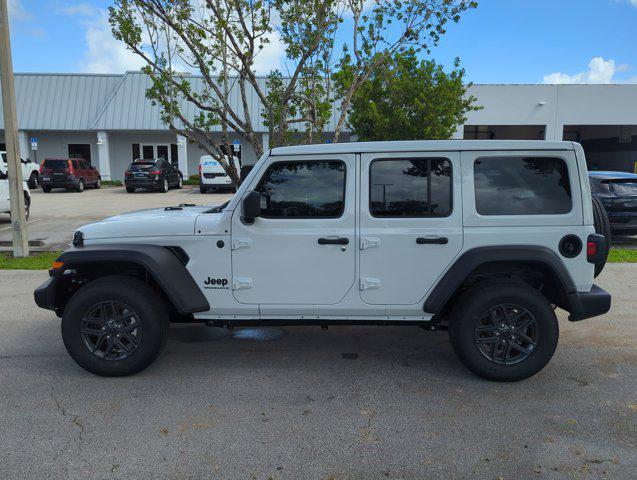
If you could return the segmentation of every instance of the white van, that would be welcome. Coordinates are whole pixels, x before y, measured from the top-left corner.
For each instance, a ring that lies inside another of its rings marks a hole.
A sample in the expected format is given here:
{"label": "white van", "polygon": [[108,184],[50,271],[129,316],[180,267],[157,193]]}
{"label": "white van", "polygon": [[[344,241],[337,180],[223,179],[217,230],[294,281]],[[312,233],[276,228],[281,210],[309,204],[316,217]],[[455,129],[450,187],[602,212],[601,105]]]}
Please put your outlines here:
{"label": "white van", "polygon": [[[200,156],[199,170],[200,182],[200,192],[205,193],[210,190],[217,190],[223,188],[229,188],[236,192],[236,187],[219,162],[210,155]],[[241,171],[240,163],[237,157],[233,156],[233,161],[238,173]]]}

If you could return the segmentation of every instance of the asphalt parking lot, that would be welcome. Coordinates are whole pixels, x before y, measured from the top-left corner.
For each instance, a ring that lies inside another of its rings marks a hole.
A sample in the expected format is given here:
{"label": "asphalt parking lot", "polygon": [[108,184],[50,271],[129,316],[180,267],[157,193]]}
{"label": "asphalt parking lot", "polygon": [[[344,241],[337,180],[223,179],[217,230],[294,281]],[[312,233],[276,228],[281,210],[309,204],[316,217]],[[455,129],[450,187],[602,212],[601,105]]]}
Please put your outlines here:
{"label": "asphalt parking lot", "polygon": [[613,309],[606,316],[573,324],[560,313],[561,339],[554,359],[539,375],[521,383],[501,384],[480,380],[468,373],[454,357],[445,332],[430,333],[411,327],[333,327],[326,331],[311,327],[225,330],[198,326],[173,327],[167,348],[155,364],[137,376],[118,379],[98,378],[78,368],[67,355],[61,342],[58,319],[51,313],[34,307],[31,291],[46,278],[46,272],[0,271],[0,386],[0,478],[62,478],[139,479],[160,478],[287,479],[422,479],[445,478],[482,479],[637,479],[637,319],[634,312],[637,265],[615,264],[607,267],[598,282],[615,296]]}
{"label": "asphalt parking lot", "polygon": [[[45,194],[41,189],[31,191],[32,202],[31,215],[28,225],[29,239],[36,250],[59,250],[67,248],[75,230],[85,224],[118,214],[142,209],[172,206],[182,203],[189,203],[201,205],[217,205],[231,198],[232,194],[200,194],[198,186],[184,186],[182,190],[174,189],[166,193],[139,190],[133,194],[127,193],[124,187],[105,187],[100,190],[88,188],[82,193],[58,189]],[[0,249],[11,250],[11,231],[10,216],[0,213]]]}

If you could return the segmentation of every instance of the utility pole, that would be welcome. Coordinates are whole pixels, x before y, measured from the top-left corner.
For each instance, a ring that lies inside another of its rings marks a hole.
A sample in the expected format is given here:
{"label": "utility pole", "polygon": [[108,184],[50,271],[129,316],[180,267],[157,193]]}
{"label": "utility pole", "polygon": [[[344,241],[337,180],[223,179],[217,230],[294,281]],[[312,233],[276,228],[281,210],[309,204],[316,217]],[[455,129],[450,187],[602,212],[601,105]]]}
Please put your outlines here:
{"label": "utility pole", "polygon": [[18,138],[16,106],[13,69],[11,53],[9,21],[7,5],[7,0],[0,0],[0,75],[3,109],[9,188],[14,257],[25,257],[29,255],[29,249],[25,213],[25,200],[23,192],[23,185]]}

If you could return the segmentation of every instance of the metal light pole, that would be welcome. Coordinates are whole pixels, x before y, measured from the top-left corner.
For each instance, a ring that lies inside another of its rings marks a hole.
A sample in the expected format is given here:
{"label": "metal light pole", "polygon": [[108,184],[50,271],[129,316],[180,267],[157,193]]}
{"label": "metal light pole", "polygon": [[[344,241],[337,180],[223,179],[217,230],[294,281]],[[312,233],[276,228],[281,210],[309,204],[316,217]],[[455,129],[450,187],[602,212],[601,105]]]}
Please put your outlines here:
{"label": "metal light pole", "polygon": [[7,0],[0,0],[0,74],[3,108],[5,139],[7,159],[8,174],[14,257],[25,257],[29,255],[28,236],[26,226],[25,205],[18,139],[16,106],[13,70],[10,43],[10,36]]}

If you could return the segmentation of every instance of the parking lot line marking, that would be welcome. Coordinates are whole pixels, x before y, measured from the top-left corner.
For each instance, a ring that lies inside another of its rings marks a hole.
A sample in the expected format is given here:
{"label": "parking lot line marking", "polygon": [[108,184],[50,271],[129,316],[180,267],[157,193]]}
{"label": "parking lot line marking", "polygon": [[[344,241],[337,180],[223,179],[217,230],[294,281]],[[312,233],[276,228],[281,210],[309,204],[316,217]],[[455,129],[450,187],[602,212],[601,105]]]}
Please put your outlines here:
{"label": "parking lot line marking", "polygon": [[[35,220],[31,220],[27,221],[27,225],[33,223],[43,220],[41,219],[33,219]],[[12,226],[10,224],[9,226],[1,228],[0,227],[0,231],[2,231],[7,230],[12,228]]]}

